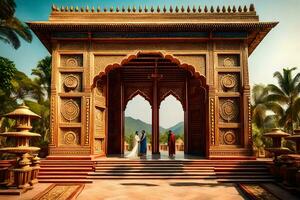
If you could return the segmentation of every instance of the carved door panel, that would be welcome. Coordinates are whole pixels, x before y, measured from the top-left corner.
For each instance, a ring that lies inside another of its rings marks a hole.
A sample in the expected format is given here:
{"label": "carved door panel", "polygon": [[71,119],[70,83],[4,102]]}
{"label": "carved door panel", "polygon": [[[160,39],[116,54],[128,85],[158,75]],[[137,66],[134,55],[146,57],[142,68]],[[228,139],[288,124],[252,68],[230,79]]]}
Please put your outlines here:
{"label": "carved door panel", "polygon": [[94,154],[99,154],[103,155],[105,154],[105,150],[106,134],[105,135],[106,129],[106,109],[107,111],[106,104],[106,80],[98,80],[96,86],[94,90],[94,102],[95,106],[94,111],[94,131],[95,129],[94,136]]}
{"label": "carved door panel", "polygon": [[122,121],[123,116],[122,101],[122,87],[120,74],[118,70],[115,70],[110,72],[108,77],[109,81],[108,92],[109,97],[108,100],[108,129],[107,138],[108,136],[107,145],[107,153],[110,154],[121,154],[123,146],[122,141],[122,128],[123,130]]}
{"label": "carved door panel", "polygon": [[205,105],[204,107],[205,95],[204,91],[200,86],[199,80],[193,79],[189,82],[188,101],[188,145],[187,150],[189,154],[194,154],[204,156],[205,152]]}

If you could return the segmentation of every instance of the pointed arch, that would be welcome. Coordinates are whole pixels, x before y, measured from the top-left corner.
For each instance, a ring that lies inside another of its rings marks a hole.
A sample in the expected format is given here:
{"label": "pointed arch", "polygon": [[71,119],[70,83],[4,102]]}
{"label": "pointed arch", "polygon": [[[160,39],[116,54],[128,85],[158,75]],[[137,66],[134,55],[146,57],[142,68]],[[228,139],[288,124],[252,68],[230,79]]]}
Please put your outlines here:
{"label": "pointed arch", "polygon": [[129,101],[131,100],[135,97],[139,95],[143,97],[147,102],[148,100],[149,105],[152,106],[152,104],[151,97],[150,97],[144,92],[139,89],[136,90],[128,96],[125,100],[124,106],[124,110],[125,110]]}
{"label": "pointed arch", "polygon": [[160,97],[159,106],[159,108],[161,104],[168,96],[173,95],[171,96],[175,97],[181,104],[184,111],[185,109],[184,99],[172,89],[169,89],[168,91],[161,95],[163,96]]}
{"label": "pointed arch", "polygon": [[106,66],[104,72],[102,71],[94,77],[93,81],[92,88],[94,88],[97,81],[100,78],[107,75],[110,71],[115,69],[120,68],[127,64],[134,59],[137,59],[139,56],[147,54],[150,55],[154,55],[159,56],[163,59],[169,60],[180,68],[184,69],[190,73],[191,75],[200,80],[201,84],[201,85],[205,86],[206,84],[206,80],[205,76],[196,71],[194,66],[190,65],[191,64],[181,62],[180,59],[176,58],[175,56],[171,54],[167,54],[166,52],[162,51],[137,51],[129,55],[119,62],[110,64]]}

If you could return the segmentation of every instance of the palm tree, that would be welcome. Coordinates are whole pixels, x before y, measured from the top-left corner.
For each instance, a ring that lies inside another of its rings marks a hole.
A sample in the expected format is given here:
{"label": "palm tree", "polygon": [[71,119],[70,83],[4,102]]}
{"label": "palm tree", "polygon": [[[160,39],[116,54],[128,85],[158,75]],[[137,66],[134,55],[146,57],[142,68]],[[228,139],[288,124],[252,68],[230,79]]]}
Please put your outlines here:
{"label": "palm tree", "polygon": [[[259,85],[254,85],[252,92],[253,105],[252,106],[252,121],[261,132],[265,132],[265,129],[271,128],[269,123],[270,119],[271,113],[267,113],[270,112],[282,114],[284,112],[280,104],[276,103],[278,102],[269,101],[268,96],[269,98],[269,92],[268,87],[265,86],[261,84],[257,84]],[[274,120],[273,121],[276,123]]]}
{"label": "palm tree", "polygon": [[267,100],[271,102],[277,103],[281,107],[280,112],[275,112],[279,117],[279,125],[283,127],[287,132],[293,133],[294,125],[299,125],[300,97],[299,99],[300,87],[300,73],[296,74],[293,78],[292,73],[296,69],[295,67],[290,69],[288,68],[284,68],[282,74],[278,71],[275,72],[274,75],[278,82],[278,86],[270,83],[267,87],[270,94],[268,95]]}
{"label": "palm tree", "polygon": [[51,89],[51,56],[46,56],[45,58],[39,61],[37,66],[36,68],[32,70],[32,75],[34,75],[38,77],[34,79],[35,90],[36,94],[36,98],[38,101],[39,102],[43,101],[43,98],[48,98],[50,97]]}
{"label": "palm tree", "polygon": [[27,26],[14,16],[16,5],[14,1],[15,0],[1,0],[0,3],[0,40],[11,45],[16,49],[20,48],[20,41],[18,37],[19,36],[25,40],[25,41],[30,42],[32,41],[32,35],[29,28]]}

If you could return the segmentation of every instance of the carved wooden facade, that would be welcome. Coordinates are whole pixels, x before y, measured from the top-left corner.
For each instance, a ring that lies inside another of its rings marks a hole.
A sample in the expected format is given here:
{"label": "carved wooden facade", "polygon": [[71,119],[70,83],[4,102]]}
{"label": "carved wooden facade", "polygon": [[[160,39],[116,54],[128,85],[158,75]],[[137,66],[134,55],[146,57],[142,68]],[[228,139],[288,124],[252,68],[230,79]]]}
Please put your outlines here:
{"label": "carved wooden facade", "polygon": [[235,10],[207,10],[191,9],[187,12],[174,10],[164,11],[118,11],[104,12],[94,9],[60,8],[53,6],[49,21],[28,23],[32,29],[52,54],[51,113],[51,133],[50,156],[85,156],[123,153],[124,127],[124,111],[128,101],[138,94],[148,100],[152,108],[153,129],[152,148],[153,153],[159,153],[159,103],[170,94],[176,97],[184,108],[186,153],[202,155],[211,158],[251,158],[252,152],[250,93],[248,70],[248,57],[264,37],[276,24],[272,22],[260,22],[253,7]]}

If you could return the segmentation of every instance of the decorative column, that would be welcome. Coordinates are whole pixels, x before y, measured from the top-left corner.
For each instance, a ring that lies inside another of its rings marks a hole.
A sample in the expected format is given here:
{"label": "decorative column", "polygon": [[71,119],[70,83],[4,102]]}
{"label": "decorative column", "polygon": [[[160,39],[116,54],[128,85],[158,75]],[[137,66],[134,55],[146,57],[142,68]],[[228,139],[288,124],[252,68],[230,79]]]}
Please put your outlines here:
{"label": "decorative column", "polygon": [[156,59],[155,64],[154,73],[150,75],[153,80],[153,96],[152,115],[152,154],[160,154],[159,149],[159,115],[158,96],[158,80],[162,78],[162,75],[157,73],[157,61]]}

